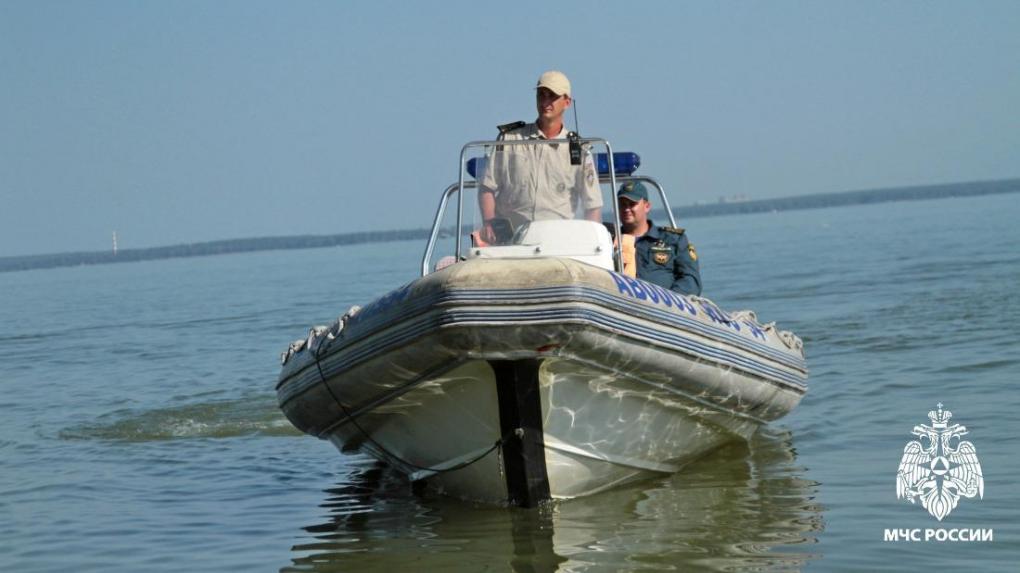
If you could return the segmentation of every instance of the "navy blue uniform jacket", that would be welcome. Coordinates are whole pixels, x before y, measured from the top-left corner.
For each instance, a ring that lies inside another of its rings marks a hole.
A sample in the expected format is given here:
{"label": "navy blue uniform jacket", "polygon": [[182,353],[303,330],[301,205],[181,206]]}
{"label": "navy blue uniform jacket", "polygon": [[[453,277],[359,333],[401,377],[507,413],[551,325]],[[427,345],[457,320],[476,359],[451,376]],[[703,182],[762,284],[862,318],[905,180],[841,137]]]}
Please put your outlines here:
{"label": "navy blue uniform jacket", "polygon": [[700,295],[702,288],[698,261],[696,252],[688,240],[683,229],[667,227],[655,227],[650,220],[648,233],[635,239],[637,278],[680,293]]}

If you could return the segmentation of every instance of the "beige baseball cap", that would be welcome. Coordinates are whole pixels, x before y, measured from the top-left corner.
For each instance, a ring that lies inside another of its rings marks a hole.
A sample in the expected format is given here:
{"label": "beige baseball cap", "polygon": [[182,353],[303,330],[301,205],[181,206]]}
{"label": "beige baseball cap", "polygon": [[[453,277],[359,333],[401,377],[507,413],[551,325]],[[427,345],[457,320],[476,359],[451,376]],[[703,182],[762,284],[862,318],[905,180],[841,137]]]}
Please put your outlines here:
{"label": "beige baseball cap", "polygon": [[544,87],[559,95],[571,95],[571,85],[566,75],[559,71],[551,70],[542,74],[537,82],[536,89]]}

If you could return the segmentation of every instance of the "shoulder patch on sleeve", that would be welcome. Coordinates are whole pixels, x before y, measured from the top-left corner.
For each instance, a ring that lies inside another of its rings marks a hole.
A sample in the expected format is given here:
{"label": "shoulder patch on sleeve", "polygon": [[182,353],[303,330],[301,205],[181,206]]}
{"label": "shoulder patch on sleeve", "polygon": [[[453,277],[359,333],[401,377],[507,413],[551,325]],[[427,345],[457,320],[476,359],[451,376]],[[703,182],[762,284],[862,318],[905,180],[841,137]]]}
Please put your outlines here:
{"label": "shoulder patch on sleeve", "polygon": [[584,175],[586,185],[597,188],[597,178],[598,180],[597,170],[591,153],[586,153],[583,162],[582,170]]}

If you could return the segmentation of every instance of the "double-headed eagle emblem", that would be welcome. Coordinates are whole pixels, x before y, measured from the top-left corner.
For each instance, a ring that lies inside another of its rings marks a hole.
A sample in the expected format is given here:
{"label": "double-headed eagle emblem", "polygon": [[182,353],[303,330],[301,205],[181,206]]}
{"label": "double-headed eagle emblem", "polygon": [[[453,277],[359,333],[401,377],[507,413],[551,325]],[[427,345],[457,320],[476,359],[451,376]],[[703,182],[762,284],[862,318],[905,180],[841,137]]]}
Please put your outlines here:
{"label": "double-headed eagle emblem", "polygon": [[910,442],[905,446],[897,474],[896,487],[898,500],[905,498],[913,504],[919,499],[923,507],[933,516],[940,521],[956,507],[961,496],[983,498],[984,483],[982,472],[973,443],[961,440],[968,432],[964,425],[956,424],[948,425],[953,414],[939,403],[936,411],[929,411],[931,426],[922,424],[914,427],[912,433],[920,438]]}

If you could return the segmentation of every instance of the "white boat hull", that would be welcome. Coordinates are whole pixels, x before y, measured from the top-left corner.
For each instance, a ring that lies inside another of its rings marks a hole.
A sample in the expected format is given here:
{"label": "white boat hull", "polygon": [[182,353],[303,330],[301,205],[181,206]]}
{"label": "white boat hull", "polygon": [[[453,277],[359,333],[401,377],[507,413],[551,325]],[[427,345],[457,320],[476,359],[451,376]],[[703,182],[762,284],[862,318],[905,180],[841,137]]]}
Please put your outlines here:
{"label": "white boat hull", "polygon": [[[467,499],[532,505],[544,499],[586,495],[650,475],[670,473],[728,440],[747,438],[762,424],[787,414],[802,399],[807,374],[797,337],[757,324],[752,316],[737,319],[718,310],[710,301],[673,294],[599,268],[566,259],[476,260],[462,262],[403,287],[363,308],[349,321],[333,326],[332,335],[311,336],[304,347],[288,356],[277,390],[282,409],[299,429],[331,441],[341,450],[362,449],[445,492]],[[471,464],[453,471],[441,471],[467,462]]]}

